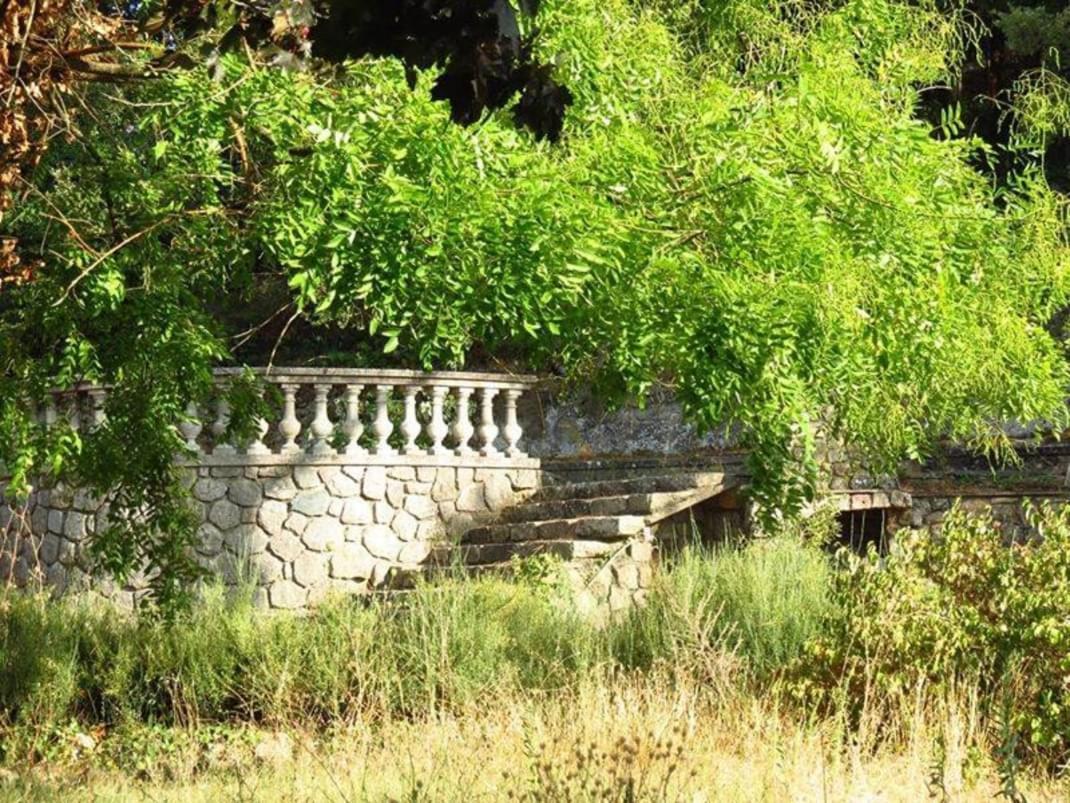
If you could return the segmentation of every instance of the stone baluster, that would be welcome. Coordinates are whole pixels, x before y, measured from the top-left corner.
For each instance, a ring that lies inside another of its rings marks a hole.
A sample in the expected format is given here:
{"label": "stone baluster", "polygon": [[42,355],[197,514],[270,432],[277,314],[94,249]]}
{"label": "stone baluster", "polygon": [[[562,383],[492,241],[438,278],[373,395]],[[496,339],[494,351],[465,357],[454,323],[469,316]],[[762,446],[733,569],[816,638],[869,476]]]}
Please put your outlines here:
{"label": "stone baluster", "polygon": [[179,430],[186,443],[187,448],[195,452],[199,452],[199,447],[197,439],[203,429],[203,425],[198,408],[195,402],[191,401],[186,406],[185,417],[178,425]]}
{"label": "stone baluster", "polygon": [[221,394],[216,401],[216,418],[211,427],[215,444],[212,454],[223,455],[233,455],[238,452],[234,445],[224,440],[230,419],[230,406],[225,394]]}
{"label": "stone baluster", "polygon": [[481,410],[481,422],[478,430],[481,442],[480,455],[487,457],[497,456],[499,452],[495,445],[499,430],[495,423],[493,401],[498,392],[498,388],[488,387],[483,387],[480,394]]}
{"label": "stone baluster", "polygon": [[417,416],[416,406],[418,387],[414,386],[405,386],[403,390],[404,404],[404,415],[400,430],[405,440],[403,451],[404,455],[413,455],[420,454],[422,450],[417,445],[416,440],[420,433],[421,426]]}
{"label": "stone baluster", "polygon": [[376,454],[380,456],[391,456],[397,453],[390,445],[388,440],[393,430],[393,426],[390,420],[388,407],[392,386],[386,385],[376,385],[376,415],[372,425],[372,430],[376,438]]}
{"label": "stone baluster", "polygon": [[474,428],[470,420],[469,407],[469,400],[473,392],[472,388],[459,386],[456,390],[457,400],[457,411],[451,434],[455,442],[455,453],[460,456],[468,455],[473,453],[473,449],[469,446],[469,442],[474,434]]}
{"label": "stone baluster", "polygon": [[432,406],[431,416],[427,428],[427,433],[431,441],[430,454],[435,455],[449,454],[449,449],[442,444],[449,431],[444,420],[443,409],[444,399],[449,388],[439,385],[430,387]]}
{"label": "stone baluster", "polygon": [[333,432],[333,427],[328,414],[328,396],[331,386],[327,384],[315,384],[314,389],[314,417],[310,427],[310,433],[311,439],[309,453],[318,456],[334,455],[336,452],[329,442],[329,438]]}
{"label": "stone baluster", "polygon": [[359,440],[363,433],[364,429],[360,416],[360,396],[364,385],[346,385],[345,395],[346,414],[342,430],[346,437],[346,445],[344,450],[346,455],[361,455],[366,454],[366,449],[360,445]]}
{"label": "stone baluster", "polygon": [[105,424],[106,420],[105,406],[106,392],[103,388],[95,388],[88,391],[91,404],[90,419],[91,417],[91,431],[97,431]]}
{"label": "stone baluster", "polygon": [[67,407],[67,418],[69,425],[74,432],[78,432],[81,430],[82,420],[80,405],[80,397],[78,391],[70,391]]}
{"label": "stone baluster", "polygon": [[50,393],[45,404],[43,415],[43,424],[48,431],[53,428],[57,420],[57,411],[54,396]]}
{"label": "stone baluster", "polygon": [[264,417],[257,417],[255,420],[255,435],[252,441],[246,446],[245,451],[247,455],[266,455],[272,453],[263,440],[269,431],[269,423]]}
{"label": "stone baluster", "polygon": [[513,389],[505,390],[506,422],[503,432],[507,447],[505,452],[508,457],[517,457],[524,456],[523,451],[517,446],[523,432],[517,418],[517,402],[521,394],[521,390]]}
{"label": "stone baluster", "polygon": [[278,430],[284,440],[279,451],[284,454],[289,454],[300,452],[301,448],[296,441],[301,432],[302,426],[296,414],[296,396],[299,386],[295,384],[282,384],[281,388],[283,395],[283,415],[279,423]]}

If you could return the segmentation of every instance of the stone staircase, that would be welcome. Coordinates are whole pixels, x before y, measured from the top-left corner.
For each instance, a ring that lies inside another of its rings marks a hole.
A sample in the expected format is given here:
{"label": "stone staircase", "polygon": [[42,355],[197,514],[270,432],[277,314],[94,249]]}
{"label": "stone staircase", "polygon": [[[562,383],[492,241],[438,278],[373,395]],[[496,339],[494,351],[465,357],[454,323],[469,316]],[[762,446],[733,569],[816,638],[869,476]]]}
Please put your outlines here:
{"label": "stone staircase", "polygon": [[569,561],[610,558],[627,549],[630,544],[648,542],[652,527],[664,519],[721,493],[726,487],[725,474],[717,471],[690,471],[670,474],[637,477],[628,479],[557,483],[544,486],[525,502],[505,510],[495,523],[474,528],[463,535],[459,543],[446,549],[440,556],[480,571],[507,568],[513,558],[542,554],[554,555]]}

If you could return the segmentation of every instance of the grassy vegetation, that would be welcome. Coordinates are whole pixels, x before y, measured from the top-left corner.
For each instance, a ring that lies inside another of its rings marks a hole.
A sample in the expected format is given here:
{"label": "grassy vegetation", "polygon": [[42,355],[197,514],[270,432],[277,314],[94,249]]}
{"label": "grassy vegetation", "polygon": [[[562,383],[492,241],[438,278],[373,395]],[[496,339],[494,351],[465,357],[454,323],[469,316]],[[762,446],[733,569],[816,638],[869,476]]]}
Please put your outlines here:
{"label": "grassy vegetation", "polygon": [[[908,560],[886,562],[878,591],[871,566],[842,568],[806,540],[788,535],[718,551],[688,550],[664,573],[644,608],[601,629],[577,617],[555,578],[525,571],[525,581],[449,581],[421,587],[399,603],[369,605],[338,599],[305,618],[256,615],[245,598],[212,593],[186,618],[172,624],[92,605],[13,594],[0,598],[0,796],[14,800],[428,800],[517,798],[531,800],[848,800],[989,799],[997,792],[1027,800],[1067,800],[1058,747],[1014,742],[1032,734],[1008,714],[1036,713],[1030,697],[1008,698],[1008,688],[1058,703],[1051,689],[989,682],[944,656],[935,680],[918,654],[893,666],[887,653],[866,662],[880,623],[854,629],[848,622],[889,613],[880,606],[897,590],[914,594],[916,615],[940,594],[917,594],[896,573],[918,569]],[[952,519],[948,531],[977,535],[984,527]],[[856,669],[874,668],[869,688],[858,686]],[[898,628],[895,638],[916,651],[908,629]],[[893,672],[897,684],[876,682]],[[994,651],[981,639],[974,650]]]}

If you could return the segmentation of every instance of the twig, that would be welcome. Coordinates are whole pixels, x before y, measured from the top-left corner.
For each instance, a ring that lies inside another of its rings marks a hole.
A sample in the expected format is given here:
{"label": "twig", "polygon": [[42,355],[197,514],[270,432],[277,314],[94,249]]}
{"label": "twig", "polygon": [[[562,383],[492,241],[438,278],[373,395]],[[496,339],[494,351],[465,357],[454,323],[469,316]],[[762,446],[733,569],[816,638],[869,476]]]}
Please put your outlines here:
{"label": "twig", "polygon": [[83,279],[106,259],[130,243],[140,238],[166,222],[170,218],[164,218],[129,236],[103,253],[92,263],[83,270],[67,287],[59,299],[51,305],[57,307],[64,302],[75,288]]}
{"label": "twig", "polygon": [[19,51],[19,56],[12,74],[12,84],[4,106],[10,107],[18,81],[19,75],[26,50],[29,37],[35,20],[37,8],[37,0],[32,0],[31,8],[28,20],[27,25]]}
{"label": "twig", "polygon": [[235,350],[240,349],[249,339],[273,320],[284,311],[293,305],[293,301],[289,301],[273,313],[265,320],[251,328],[232,336],[232,340],[239,340],[234,346]]}
{"label": "twig", "polygon": [[265,370],[265,376],[270,374],[273,367],[276,355],[282,341],[292,324],[301,313],[301,309],[297,308],[287,321],[275,342]]}

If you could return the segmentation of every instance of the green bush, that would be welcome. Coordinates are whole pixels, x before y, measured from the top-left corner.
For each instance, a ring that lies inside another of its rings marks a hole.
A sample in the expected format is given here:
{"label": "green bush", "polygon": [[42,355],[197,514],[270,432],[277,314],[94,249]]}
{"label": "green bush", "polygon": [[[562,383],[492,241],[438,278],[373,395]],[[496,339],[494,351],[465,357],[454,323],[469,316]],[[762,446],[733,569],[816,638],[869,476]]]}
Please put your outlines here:
{"label": "green bush", "polygon": [[895,550],[887,557],[845,558],[846,570],[833,574],[838,613],[825,636],[814,641],[796,667],[797,690],[806,697],[845,700],[856,708],[871,702],[905,697],[923,683],[942,689],[977,688],[1000,750],[1060,767],[1070,758],[1070,511],[1040,510],[1032,513],[1036,536],[1008,545],[988,517],[969,517],[957,508],[949,514],[937,538],[926,531],[908,531],[897,536]]}
{"label": "green bush", "polygon": [[823,623],[831,612],[830,573],[827,557],[792,533],[742,546],[707,548],[696,546],[685,548],[660,577],[645,607],[637,610],[612,635],[618,659],[626,666],[646,666],[661,658],[680,665],[689,664],[705,650],[735,652],[755,676],[769,677],[802,653],[805,643],[819,634]]}

